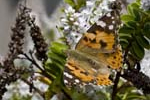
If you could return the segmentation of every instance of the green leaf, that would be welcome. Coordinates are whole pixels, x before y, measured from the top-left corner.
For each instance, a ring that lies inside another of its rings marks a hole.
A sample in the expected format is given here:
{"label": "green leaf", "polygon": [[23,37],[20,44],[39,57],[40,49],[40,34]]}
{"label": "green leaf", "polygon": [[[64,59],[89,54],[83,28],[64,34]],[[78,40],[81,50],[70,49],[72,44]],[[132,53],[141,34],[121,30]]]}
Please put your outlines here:
{"label": "green leaf", "polygon": [[147,22],[144,24],[143,33],[148,39],[150,39],[150,22]]}
{"label": "green leaf", "polygon": [[150,100],[150,94],[146,94],[145,97],[146,95],[147,100]]}
{"label": "green leaf", "polygon": [[146,100],[146,98],[143,94],[143,96],[137,93],[130,93],[126,96],[126,100],[131,100],[136,99],[140,100],[138,99],[142,100]]}
{"label": "green leaf", "polygon": [[133,43],[132,41],[132,44],[130,48],[130,51],[137,60],[141,60],[144,56],[145,53],[144,48],[143,48],[138,44],[134,41]]}
{"label": "green leaf", "polygon": [[119,35],[120,39],[126,39],[127,40],[132,38],[131,34],[120,33]]}
{"label": "green leaf", "polygon": [[121,16],[121,20],[125,22],[129,21],[133,21],[134,19],[134,17],[130,15],[126,14],[127,15],[123,15]]}
{"label": "green leaf", "polygon": [[129,21],[125,24],[129,27],[135,29],[137,29],[137,22],[133,21]]}
{"label": "green leaf", "polygon": [[61,43],[57,42],[52,42],[50,48],[49,47],[48,58],[49,58],[46,63],[45,67],[48,74],[54,79],[55,79],[60,76],[60,73],[62,73],[64,69],[64,67],[66,60],[66,56],[64,52],[67,48],[67,46]]}
{"label": "green leaf", "polygon": [[[139,3],[133,3],[127,6],[127,11],[130,15],[134,16],[135,14],[134,15],[134,10],[138,10],[140,6]],[[135,15],[135,17],[136,17],[136,16]]]}
{"label": "green leaf", "polygon": [[139,45],[144,48],[149,49],[150,49],[150,43],[149,42],[145,37],[141,36],[136,36],[136,40]]}
{"label": "green leaf", "polygon": [[130,15],[134,14],[132,12],[133,9],[131,5],[128,5],[127,7],[127,11]]}
{"label": "green leaf", "polygon": [[65,0],[65,2],[69,4],[71,6],[77,11],[82,7],[86,5],[86,0]]}
{"label": "green leaf", "polygon": [[50,49],[52,50],[52,52],[60,54],[65,54],[63,52],[68,49],[68,45],[67,47],[65,44],[57,42],[52,42]]}
{"label": "green leaf", "polygon": [[77,0],[77,5],[76,10],[78,10],[82,7],[86,5],[86,0]]}
{"label": "green leaf", "polygon": [[127,25],[123,25],[119,30],[119,33],[123,33],[130,34],[135,32],[134,28],[128,27]]}
{"label": "green leaf", "polygon": [[135,21],[141,21],[141,16],[139,10],[135,9],[131,10],[133,11],[133,13]]}
{"label": "green leaf", "polygon": [[139,6],[141,2],[141,0],[136,0],[136,2]]}
{"label": "green leaf", "polygon": [[133,2],[135,3],[131,3],[131,7],[138,10],[140,6],[140,3],[138,2]]}
{"label": "green leaf", "polygon": [[74,0],[64,0],[64,2],[68,4],[74,8],[75,7],[75,3]]}
{"label": "green leaf", "polygon": [[120,39],[120,43],[122,47],[122,48],[126,49],[126,48],[129,44],[127,40],[125,39]]}

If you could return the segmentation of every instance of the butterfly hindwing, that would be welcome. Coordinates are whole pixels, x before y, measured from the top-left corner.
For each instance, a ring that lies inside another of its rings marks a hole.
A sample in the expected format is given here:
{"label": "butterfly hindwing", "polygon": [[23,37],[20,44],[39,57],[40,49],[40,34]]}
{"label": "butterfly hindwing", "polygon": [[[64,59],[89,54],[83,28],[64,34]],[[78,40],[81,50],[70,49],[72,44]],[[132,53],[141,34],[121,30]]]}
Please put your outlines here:
{"label": "butterfly hindwing", "polygon": [[69,85],[68,86],[81,84],[83,85],[88,84],[92,84],[90,83],[97,85],[110,85],[112,83],[110,79],[108,78],[110,73],[109,69],[104,65],[107,65],[102,62],[96,61],[98,60],[94,57],[90,55],[88,55],[84,53],[82,53],[76,50],[71,50],[67,52],[69,53],[67,54],[69,54],[67,59],[67,63],[65,69],[64,76],[65,80],[65,84]]}

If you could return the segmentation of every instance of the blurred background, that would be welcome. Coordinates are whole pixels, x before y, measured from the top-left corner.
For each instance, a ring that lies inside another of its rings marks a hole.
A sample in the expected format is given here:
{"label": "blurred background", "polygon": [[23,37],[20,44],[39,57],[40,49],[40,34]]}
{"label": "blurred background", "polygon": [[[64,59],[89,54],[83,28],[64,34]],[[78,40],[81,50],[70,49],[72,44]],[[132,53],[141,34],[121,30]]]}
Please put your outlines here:
{"label": "blurred background", "polygon": [[[62,0],[27,0],[27,6],[31,8],[33,12],[33,16],[34,14],[36,17],[37,24],[41,27],[43,27],[42,29],[46,30],[55,29],[54,27],[56,27],[56,22],[59,18],[58,16],[60,15],[58,9],[58,7],[62,4]],[[10,39],[11,29],[11,27],[15,21],[16,13],[19,2],[23,0],[0,0],[0,48],[0,55],[4,56],[7,52],[8,50],[7,45]]]}

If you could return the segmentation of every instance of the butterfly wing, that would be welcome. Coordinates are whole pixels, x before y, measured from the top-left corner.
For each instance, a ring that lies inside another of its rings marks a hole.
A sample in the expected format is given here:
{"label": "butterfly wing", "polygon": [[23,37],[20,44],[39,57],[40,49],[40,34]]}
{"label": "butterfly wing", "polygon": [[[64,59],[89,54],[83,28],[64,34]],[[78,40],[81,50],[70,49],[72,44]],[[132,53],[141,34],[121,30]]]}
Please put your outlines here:
{"label": "butterfly wing", "polygon": [[91,84],[100,85],[110,85],[112,83],[110,79],[109,78],[110,71],[109,70],[107,67],[103,67],[106,65],[105,64],[96,60],[93,56],[89,55],[86,54],[76,50],[71,50],[69,51],[68,52],[68,56],[67,63],[65,68],[64,77],[65,80],[64,81],[67,86],[78,85],[83,85],[93,83]]}
{"label": "butterfly wing", "polygon": [[76,46],[76,50],[77,49],[84,52],[86,51],[89,52],[93,52],[106,53],[110,53],[114,52],[117,46],[118,42],[116,30],[117,30],[118,20],[119,18],[117,14],[116,15],[116,11],[112,11],[108,13],[99,19],[98,22],[91,26],[87,32],[80,40]]}
{"label": "butterfly wing", "polygon": [[110,69],[109,68],[115,69],[119,69],[122,65],[122,53],[120,47],[118,43],[118,38],[116,30],[118,26],[118,21],[117,21],[119,18],[116,13],[116,11],[111,11],[99,19],[98,22],[93,25],[89,29],[86,34],[85,33],[76,46],[76,50],[72,50],[68,51],[68,56],[67,63],[65,68],[64,77],[64,81],[66,85],[70,86],[80,84],[88,84],[92,83],[98,85],[108,85],[112,84],[111,80],[109,78],[110,73]]}
{"label": "butterfly wing", "polygon": [[117,32],[118,24],[120,24],[119,19],[119,15],[118,15],[116,10],[114,10],[101,17],[98,21],[98,22],[91,26],[87,33],[83,35],[83,36],[80,40],[76,47],[76,49],[82,52],[84,52],[91,55],[96,56],[97,60],[98,61],[103,63],[109,67],[113,69],[119,69],[122,65],[122,51],[118,41],[118,36]]}

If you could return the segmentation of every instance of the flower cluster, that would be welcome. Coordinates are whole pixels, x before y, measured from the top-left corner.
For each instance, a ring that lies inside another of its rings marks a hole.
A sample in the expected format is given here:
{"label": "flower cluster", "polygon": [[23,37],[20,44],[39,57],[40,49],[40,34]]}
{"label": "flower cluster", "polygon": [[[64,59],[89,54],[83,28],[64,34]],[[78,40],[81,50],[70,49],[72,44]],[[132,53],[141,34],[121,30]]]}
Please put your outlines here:
{"label": "flower cluster", "polygon": [[13,62],[14,60],[18,55],[23,53],[23,47],[22,47],[24,42],[23,40],[25,32],[26,27],[26,23],[29,19],[29,15],[30,9],[27,8],[23,6],[18,6],[20,7],[19,10],[18,17],[16,18],[16,22],[13,28],[12,27],[12,31],[11,40],[9,44],[9,52],[5,60],[1,63],[0,72],[0,99],[2,99],[2,96],[5,92],[7,90],[5,86],[10,84],[12,82],[16,81],[24,71],[23,69],[18,69],[14,67],[14,63]]}
{"label": "flower cluster", "polygon": [[48,49],[48,46],[43,37],[40,29],[39,26],[38,27],[35,23],[35,19],[30,17],[30,20],[28,24],[30,27],[30,34],[34,43],[34,46],[36,50],[36,53],[35,54],[38,60],[45,61],[47,60],[47,56],[46,53]]}
{"label": "flower cluster", "polygon": [[[19,68],[15,66],[15,65],[14,61],[17,59],[26,59],[30,61],[31,63],[35,62],[34,63],[37,67],[38,65],[35,61],[31,53],[30,57],[23,51],[23,47],[25,34],[27,30],[27,27],[30,31],[30,34],[34,43],[34,47],[36,51],[35,54],[36,54],[36,58],[42,62],[43,63],[47,60],[47,56],[46,54],[47,50],[47,46],[48,46],[45,41],[43,37],[40,29],[35,23],[35,19],[30,16],[31,9],[27,8],[26,6],[20,5],[19,8],[18,15],[16,18],[16,22],[14,26],[11,30],[12,31],[11,40],[8,46],[9,46],[9,51],[7,56],[3,62],[0,58],[0,65],[0,98],[1,100],[4,93],[5,93],[7,89],[6,90],[6,85],[8,85],[13,82],[21,78],[24,73],[34,73],[34,70],[32,71],[29,70],[24,68],[19,67]],[[20,56],[20,55],[24,55],[23,58],[20,58]],[[32,82],[34,80],[31,80],[31,84]],[[38,68],[40,68],[39,66]],[[32,75],[31,76],[32,78]]]}
{"label": "flower cluster", "polygon": [[8,56],[5,60],[4,62],[4,66],[9,70],[11,69],[9,68],[13,68],[13,61],[18,55],[23,53],[23,51],[24,37],[26,28],[26,24],[29,20],[29,13],[31,10],[23,6],[20,6],[19,12],[18,13],[18,17],[16,18],[16,22],[14,26],[13,26],[11,30],[12,30],[11,40],[8,46],[9,46],[9,51]]}
{"label": "flower cluster", "polygon": [[150,10],[150,0],[141,0],[141,8],[145,10],[145,11]]}
{"label": "flower cluster", "polygon": [[65,14],[64,17],[61,18],[61,22],[64,35],[67,39],[67,42],[69,42],[69,45],[73,48],[78,41],[81,37],[83,33],[85,33],[88,28],[89,28],[91,24],[93,24],[104,14],[109,11],[110,11],[108,4],[111,2],[116,1],[114,0],[93,0],[95,1],[91,0],[87,0],[89,1],[86,1],[86,5],[83,10],[82,8],[77,11],[74,9],[73,8],[73,7],[68,5],[66,9],[65,7],[64,14]]}

